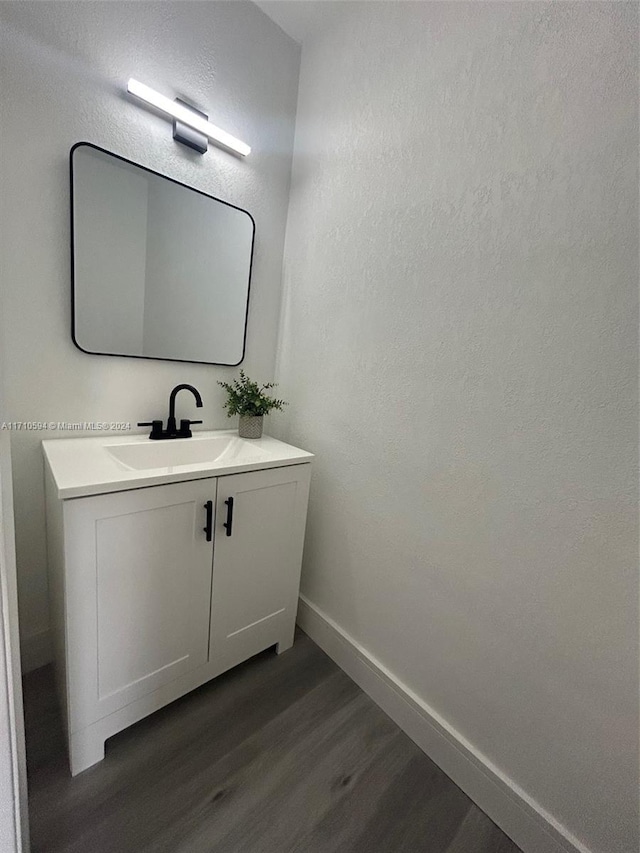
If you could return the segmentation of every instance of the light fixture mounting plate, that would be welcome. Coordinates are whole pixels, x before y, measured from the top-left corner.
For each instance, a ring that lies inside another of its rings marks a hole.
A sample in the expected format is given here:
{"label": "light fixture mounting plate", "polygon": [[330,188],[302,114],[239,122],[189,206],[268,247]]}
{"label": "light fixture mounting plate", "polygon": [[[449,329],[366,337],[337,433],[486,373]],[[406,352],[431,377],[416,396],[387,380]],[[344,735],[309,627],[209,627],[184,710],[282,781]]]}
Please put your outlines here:
{"label": "light fixture mounting plate", "polygon": [[[174,118],[173,123],[173,138],[177,141],[193,149],[202,154],[206,153],[208,149],[208,140],[207,136],[192,128],[186,124]],[[187,108],[208,122],[208,115],[179,98],[175,98],[176,103]]]}

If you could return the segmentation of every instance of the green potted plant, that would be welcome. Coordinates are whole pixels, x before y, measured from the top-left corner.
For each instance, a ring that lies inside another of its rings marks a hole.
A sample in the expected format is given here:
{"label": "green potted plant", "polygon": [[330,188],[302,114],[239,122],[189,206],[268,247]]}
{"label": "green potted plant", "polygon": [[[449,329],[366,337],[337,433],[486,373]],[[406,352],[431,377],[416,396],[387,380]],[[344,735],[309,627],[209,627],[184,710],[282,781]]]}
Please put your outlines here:
{"label": "green potted plant", "polygon": [[263,417],[272,410],[281,410],[287,404],[285,401],[268,396],[265,392],[276,387],[277,383],[268,383],[261,386],[247,377],[242,369],[238,377],[230,383],[219,381],[218,383],[227,391],[227,399],[224,405],[229,417],[239,414],[239,436],[248,439],[258,439],[262,437]]}

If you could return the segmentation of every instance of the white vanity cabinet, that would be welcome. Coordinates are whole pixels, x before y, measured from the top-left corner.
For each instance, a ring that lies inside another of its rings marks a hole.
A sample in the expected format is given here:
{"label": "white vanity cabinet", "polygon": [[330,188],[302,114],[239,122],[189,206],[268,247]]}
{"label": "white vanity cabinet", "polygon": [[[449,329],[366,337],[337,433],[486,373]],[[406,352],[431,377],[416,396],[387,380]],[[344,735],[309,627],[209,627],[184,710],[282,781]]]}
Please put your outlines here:
{"label": "white vanity cabinet", "polygon": [[261,469],[61,499],[50,452],[46,454],[47,518],[51,597],[58,684],[68,736],[70,764],[73,776],[104,757],[104,739],[267,647],[275,645],[280,653],[293,643],[311,464],[289,464]]}
{"label": "white vanity cabinet", "polygon": [[[309,486],[310,466],[304,465],[232,475],[218,479],[213,564],[213,593],[211,597],[210,655],[217,669],[221,672],[277,642],[279,652],[292,645],[298,600],[299,582]],[[229,498],[233,501],[233,512],[229,511]]]}

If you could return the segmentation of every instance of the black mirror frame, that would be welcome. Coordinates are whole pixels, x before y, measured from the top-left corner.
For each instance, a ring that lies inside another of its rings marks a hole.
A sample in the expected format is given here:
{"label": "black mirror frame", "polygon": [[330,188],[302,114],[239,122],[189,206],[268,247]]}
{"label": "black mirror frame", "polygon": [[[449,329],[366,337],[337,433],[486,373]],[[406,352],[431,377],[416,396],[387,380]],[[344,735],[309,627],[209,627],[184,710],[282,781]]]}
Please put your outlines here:
{"label": "black mirror frame", "polygon": [[[246,352],[246,342],[252,277],[254,253],[256,225],[252,215],[244,209],[160,173],[92,143],[84,141],[76,142],[71,148],[69,156],[70,194],[70,231],[71,275],[71,335],[74,345],[82,352],[92,355],[166,361],[182,363],[215,365],[220,366],[238,366],[243,362]],[[75,276],[74,205],[73,174],[73,154],[79,147],[87,147],[108,155],[151,174],[225,205],[246,214],[252,222],[252,233],[243,338],[242,353],[240,360],[234,363],[200,361],[118,353],[93,352],[82,347],[76,339],[75,294],[76,287]]]}

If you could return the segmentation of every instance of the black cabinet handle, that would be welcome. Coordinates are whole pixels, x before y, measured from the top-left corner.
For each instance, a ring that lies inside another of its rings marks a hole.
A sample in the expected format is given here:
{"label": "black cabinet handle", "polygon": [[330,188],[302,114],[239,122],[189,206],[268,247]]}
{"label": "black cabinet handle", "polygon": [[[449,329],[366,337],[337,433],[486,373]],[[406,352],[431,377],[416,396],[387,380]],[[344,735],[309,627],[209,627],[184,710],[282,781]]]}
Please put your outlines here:
{"label": "black cabinet handle", "polygon": [[213,511],[213,501],[209,500],[203,505],[206,510],[206,524],[203,529],[206,535],[206,541],[212,541],[212,537],[213,529],[212,531]]}
{"label": "black cabinet handle", "polygon": [[226,530],[226,536],[229,538],[232,534],[233,514],[234,498],[232,497],[227,498],[224,502],[227,507],[227,520],[223,524],[223,526]]}

